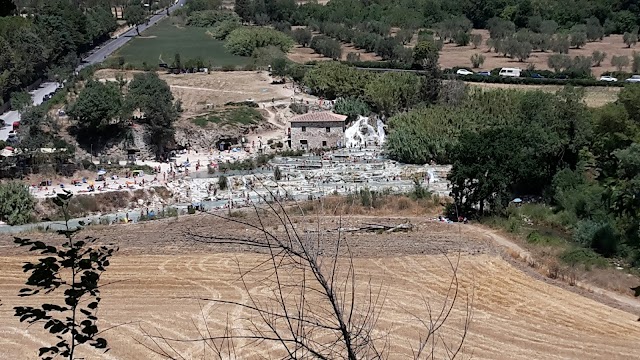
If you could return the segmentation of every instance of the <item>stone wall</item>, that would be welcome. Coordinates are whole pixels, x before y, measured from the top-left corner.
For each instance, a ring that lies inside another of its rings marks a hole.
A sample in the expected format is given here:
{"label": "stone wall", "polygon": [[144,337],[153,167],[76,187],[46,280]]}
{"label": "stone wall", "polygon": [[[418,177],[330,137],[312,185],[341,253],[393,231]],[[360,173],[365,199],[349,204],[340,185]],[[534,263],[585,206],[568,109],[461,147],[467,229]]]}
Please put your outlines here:
{"label": "stone wall", "polygon": [[[328,147],[344,146],[345,141],[344,136],[344,123],[340,122],[295,122],[291,124],[291,149],[312,149]],[[308,145],[301,144],[301,140],[306,140]],[[330,132],[327,132],[327,128],[329,128]],[[305,131],[302,131],[304,126]]]}

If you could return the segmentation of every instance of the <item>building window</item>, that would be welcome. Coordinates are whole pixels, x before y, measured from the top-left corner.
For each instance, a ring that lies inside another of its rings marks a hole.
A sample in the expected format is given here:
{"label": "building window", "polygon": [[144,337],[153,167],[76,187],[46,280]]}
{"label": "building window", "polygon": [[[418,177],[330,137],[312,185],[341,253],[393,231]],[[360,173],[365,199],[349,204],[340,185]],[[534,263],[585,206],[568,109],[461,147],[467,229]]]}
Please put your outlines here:
{"label": "building window", "polygon": [[326,127],[326,132],[329,133],[330,131],[330,127]]}
{"label": "building window", "polygon": [[327,146],[327,142],[326,141],[322,141],[322,147],[326,147]]}
{"label": "building window", "polygon": [[302,126],[301,129],[302,132],[306,132],[306,126]]}
{"label": "building window", "polygon": [[300,139],[300,144],[303,145],[307,145],[308,143],[309,142],[305,139],[301,140]]}

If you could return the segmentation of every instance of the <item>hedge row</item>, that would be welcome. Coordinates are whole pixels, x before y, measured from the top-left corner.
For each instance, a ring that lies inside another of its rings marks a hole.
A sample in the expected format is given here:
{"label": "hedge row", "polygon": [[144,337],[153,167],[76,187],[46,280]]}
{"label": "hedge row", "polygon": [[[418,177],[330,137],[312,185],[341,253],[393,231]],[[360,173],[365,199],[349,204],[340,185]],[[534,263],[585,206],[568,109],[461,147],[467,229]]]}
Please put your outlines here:
{"label": "hedge row", "polygon": [[[341,63],[361,68],[384,69],[395,69],[408,70],[412,69],[412,67],[402,63],[393,61],[359,61],[355,62],[341,61]],[[305,65],[310,66],[316,65],[319,61],[310,61],[305,63]],[[414,68],[413,68],[415,70],[419,70]]]}
{"label": "hedge row", "polygon": [[464,76],[451,74],[450,77],[468,82],[491,83],[507,84],[530,85],[566,85],[581,86],[618,87],[622,87],[626,84],[623,82],[612,82],[600,81],[593,79],[557,79],[517,77],[492,76],[472,75],[468,75]]}

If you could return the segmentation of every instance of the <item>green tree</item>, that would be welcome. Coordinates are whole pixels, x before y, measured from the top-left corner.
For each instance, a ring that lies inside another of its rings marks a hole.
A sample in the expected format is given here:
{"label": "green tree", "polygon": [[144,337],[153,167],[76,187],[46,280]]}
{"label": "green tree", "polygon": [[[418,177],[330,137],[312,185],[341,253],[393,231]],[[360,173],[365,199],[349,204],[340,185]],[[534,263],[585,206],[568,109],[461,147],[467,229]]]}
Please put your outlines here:
{"label": "green tree", "polygon": [[314,92],[314,93],[329,99],[333,99],[337,97],[364,96],[366,86],[372,77],[371,73],[366,71],[362,71],[348,65],[337,62],[324,61],[317,64],[311,69],[307,71],[302,82]]}
{"label": "green tree", "polygon": [[496,17],[488,20],[487,27],[490,34],[490,38],[497,40],[505,38],[511,36],[515,31],[515,25],[513,22]]}
{"label": "green tree", "polygon": [[30,194],[28,186],[18,181],[12,181],[0,184],[0,216],[4,222],[10,225],[21,225],[27,223],[31,218],[35,203],[32,195]]}
{"label": "green tree", "polygon": [[555,34],[558,28],[558,24],[553,20],[543,20],[540,27],[540,32],[544,34],[551,35]]}
{"label": "green tree", "polygon": [[294,43],[293,39],[283,33],[273,29],[252,27],[242,27],[232,31],[228,36],[226,41],[225,48],[234,55],[245,56],[250,56],[256,48],[269,46],[276,46],[282,51],[286,53],[293,47]]}
{"label": "green tree", "polygon": [[54,202],[62,207],[65,218],[65,228],[56,232],[65,237],[66,241],[59,247],[44,242],[21,238],[16,238],[15,243],[22,247],[28,247],[29,251],[45,255],[36,262],[27,261],[23,266],[23,271],[30,274],[26,282],[27,287],[20,290],[18,296],[25,297],[46,296],[46,301],[52,301],[52,294],[64,293],[64,302],[56,303],[44,303],[38,307],[28,306],[18,306],[14,308],[16,316],[20,318],[20,322],[26,322],[30,324],[41,323],[47,331],[56,337],[55,345],[45,346],[39,349],[39,355],[44,359],[51,359],[58,356],[73,360],[78,347],[85,344],[97,349],[108,351],[106,339],[99,337],[98,318],[98,307],[101,300],[100,294],[101,290],[100,281],[109,264],[109,260],[117,249],[112,246],[92,246],[98,239],[89,236],[81,240],[75,240],[75,236],[81,228],[70,228],[68,207],[72,194],[67,192],[54,198]]}
{"label": "green tree", "polygon": [[144,9],[140,5],[140,3],[133,2],[126,6],[124,10],[124,19],[126,20],[127,24],[131,26],[135,26],[137,34],[140,35],[138,26],[144,22],[145,18]]}
{"label": "green tree", "polygon": [[11,108],[16,111],[22,112],[25,108],[32,105],[32,101],[31,96],[28,92],[24,91],[19,92],[13,92],[10,98]]}
{"label": "green tree", "polygon": [[15,4],[14,4],[13,0],[0,0],[0,17],[5,17],[13,14],[16,10],[17,9]]}
{"label": "green tree", "polygon": [[298,28],[300,29],[295,29],[292,33],[292,35],[296,42],[302,46],[305,47],[309,46],[310,43],[312,38],[312,34],[311,31],[306,28]]}
{"label": "green tree", "polygon": [[561,54],[567,54],[571,45],[571,42],[568,35],[564,34],[556,34],[553,40],[551,48],[552,48],[552,51]]}
{"label": "green tree", "polygon": [[214,39],[221,40],[225,40],[232,31],[240,27],[242,25],[238,22],[233,20],[226,20],[217,22],[215,26],[209,32]]}
{"label": "green tree", "polygon": [[623,105],[629,117],[634,120],[638,124],[640,124],[640,88],[636,86],[627,86],[622,88],[618,96],[618,102]]}
{"label": "green tree", "polygon": [[247,23],[248,23],[253,19],[252,5],[250,0],[236,0],[234,6],[234,10],[242,20],[242,22]]}
{"label": "green tree", "polygon": [[276,166],[274,169],[274,177],[275,181],[280,181],[282,178],[282,174],[281,170],[279,166]]}
{"label": "green tree", "polygon": [[175,141],[174,136],[175,132],[174,123],[178,119],[178,114],[173,101],[174,100],[169,85],[164,81],[160,79],[156,73],[149,72],[135,74],[129,85],[128,92],[125,101],[125,107],[128,113],[138,109],[143,115],[141,121],[146,125],[149,131],[149,140],[155,151],[157,158],[164,158],[167,146]]}
{"label": "green tree", "polygon": [[631,62],[632,72],[636,73],[640,72],[640,52],[633,51],[632,53],[632,57]]}
{"label": "green tree", "polygon": [[235,13],[228,10],[202,10],[193,12],[188,16],[187,21],[187,25],[197,27],[211,27],[216,25],[221,22],[226,21],[232,21],[237,23],[241,23],[241,18]]}
{"label": "green tree", "polygon": [[476,49],[482,44],[482,41],[483,39],[481,34],[472,34],[471,37],[471,42],[473,45],[475,50]]}
{"label": "green tree", "polygon": [[380,111],[386,115],[391,115],[402,110],[407,110],[417,104],[421,99],[421,92],[422,86],[420,77],[413,74],[408,73],[387,72],[373,78],[366,86],[365,94],[376,107]]}
{"label": "green tree", "polygon": [[178,70],[182,70],[183,67],[182,66],[181,57],[179,53],[176,53],[174,56],[174,61],[172,65],[172,67]]}
{"label": "green tree", "polygon": [[593,66],[598,67],[601,65],[602,61],[604,61],[607,55],[606,52],[598,51],[600,50],[594,50],[591,57],[593,64]]}
{"label": "green tree", "polygon": [[638,39],[638,35],[637,31],[633,31],[635,32],[625,32],[623,35],[623,41],[627,46],[629,48],[637,43]]}
{"label": "green tree", "polygon": [[225,175],[221,175],[218,179],[218,188],[222,191],[226,190],[228,187],[228,180],[226,176]]}
{"label": "green tree", "polygon": [[475,132],[467,132],[463,133],[459,142],[452,150],[452,158],[454,165],[448,176],[452,189],[451,193],[461,214],[469,214],[477,207],[482,216],[487,207],[494,213],[500,213],[511,199],[511,186],[518,177],[517,169],[524,165],[526,159],[522,157],[521,152],[513,150],[521,147],[528,142],[524,135],[516,129],[508,127],[497,127]]}
{"label": "green tree", "polygon": [[396,33],[395,37],[398,41],[404,45],[408,44],[410,42],[413,37],[414,33],[414,31],[410,29],[401,29]]}
{"label": "green tree", "polygon": [[571,45],[578,49],[586,44],[587,40],[587,35],[586,30],[582,27],[574,27],[571,31],[570,37],[570,41]]}
{"label": "green tree", "polygon": [[472,64],[473,69],[474,68],[478,68],[482,66],[485,60],[485,56],[481,54],[473,54],[470,59]]}
{"label": "green tree", "polygon": [[288,65],[287,60],[283,57],[279,57],[272,60],[271,65],[271,72],[273,76],[283,77],[287,75],[288,74],[287,69]]}
{"label": "green tree", "polygon": [[592,18],[587,19],[586,26],[586,34],[588,41],[595,41],[602,40],[604,36],[604,29],[601,24],[599,20],[595,17],[590,17]]}
{"label": "green tree", "polygon": [[420,74],[422,78],[423,89],[422,91],[424,101],[431,102],[436,102],[441,85],[440,69],[438,64],[439,56],[439,51],[435,43],[431,41],[420,41],[414,48],[413,57],[413,63],[423,70]]}
{"label": "green tree", "polygon": [[104,83],[99,81],[89,80],[79,95],[75,103],[71,104],[68,114],[72,117],[77,120],[80,127],[96,133],[100,133],[115,120],[119,117],[122,106],[122,96],[118,85],[113,82]]}
{"label": "green tree", "polygon": [[359,115],[364,116],[368,116],[371,112],[370,108],[366,102],[360,98],[356,97],[348,97],[344,98],[340,98],[336,100],[333,111],[339,114],[346,115],[351,119],[355,119]]}
{"label": "green tree", "polygon": [[560,54],[553,54],[549,56],[547,63],[549,68],[553,69],[555,72],[559,72],[570,67],[571,65],[571,59],[568,55]]}
{"label": "green tree", "polygon": [[459,46],[467,46],[471,41],[471,37],[469,33],[467,32],[459,31],[453,35],[454,42]]}
{"label": "green tree", "polygon": [[626,67],[629,65],[629,60],[628,56],[624,55],[619,55],[621,56],[614,55],[611,59],[611,65],[616,67],[617,71],[621,72]]}

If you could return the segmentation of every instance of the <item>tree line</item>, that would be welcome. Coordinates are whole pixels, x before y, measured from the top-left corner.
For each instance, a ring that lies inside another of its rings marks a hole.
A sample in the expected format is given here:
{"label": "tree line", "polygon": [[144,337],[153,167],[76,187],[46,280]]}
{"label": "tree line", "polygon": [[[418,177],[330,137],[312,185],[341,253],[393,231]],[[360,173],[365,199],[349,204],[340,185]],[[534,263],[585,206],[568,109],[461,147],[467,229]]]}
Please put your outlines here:
{"label": "tree line", "polygon": [[[438,59],[437,47],[431,42],[420,42],[416,47],[412,61],[413,66],[423,69],[419,74],[390,72],[378,73],[360,70],[350,65],[338,62],[330,61],[320,62],[308,70],[291,64],[283,70],[281,75],[289,75],[296,81],[300,82],[317,95],[329,99],[339,99],[338,111],[345,109],[345,115],[367,115],[366,111],[370,108],[388,116],[411,108],[423,102],[428,103],[434,100],[440,88],[440,72],[437,65]],[[352,109],[359,109],[363,113],[354,113]]]}
{"label": "tree line", "polygon": [[591,110],[583,104],[583,90],[566,87],[554,94],[540,91],[465,91],[453,105],[444,103],[416,109],[392,117],[389,123],[390,132],[387,138],[387,152],[395,160],[411,163],[427,163],[431,161],[454,164],[449,176],[452,185],[451,194],[456,205],[451,210],[465,216],[504,215],[512,199],[533,197],[554,208],[553,218],[546,220],[566,230],[578,244],[591,248],[605,256],[621,256],[629,258],[636,266],[640,260],[640,208],[637,195],[640,183],[640,87],[628,86],[621,91],[618,102]]}
{"label": "tree line", "polygon": [[402,28],[433,28],[438,24],[449,22],[457,22],[456,18],[463,17],[468,19],[467,23],[474,28],[487,28],[491,19],[499,18],[512,22],[518,28],[528,28],[533,29],[546,20],[556,22],[560,28],[569,29],[575,25],[586,23],[589,18],[596,18],[602,26],[605,34],[631,32],[639,23],[640,8],[631,2],[622,2],[611,0],[578,0],[542,1],[534,2],[530,0],[484,1],[463,0],[453,3],[443,0],[405,0],[397,1],[385,0],[377,1],[373,4],[356,0],[332,0],[328,7],[308,2],[296,8],[291,15],[291,24],[296,25],[307,25],[309,21],[343,23],[350,26],[370,21],[376,21]]}
{"label": "tree line", "polygon": [[80,54],[108,37],[110,32],[114,31],[117,25],[109,6],[103,5],[87,8],[78,7],[69,1],[61,0],[53,0],[38,4],[34,11],[24,16],[13,16],[13,13],[0,18],[0,101],[7,101],[11,92],[23,89],[38,79],[45,78],[61,80],[68,77],[78,63]]}

